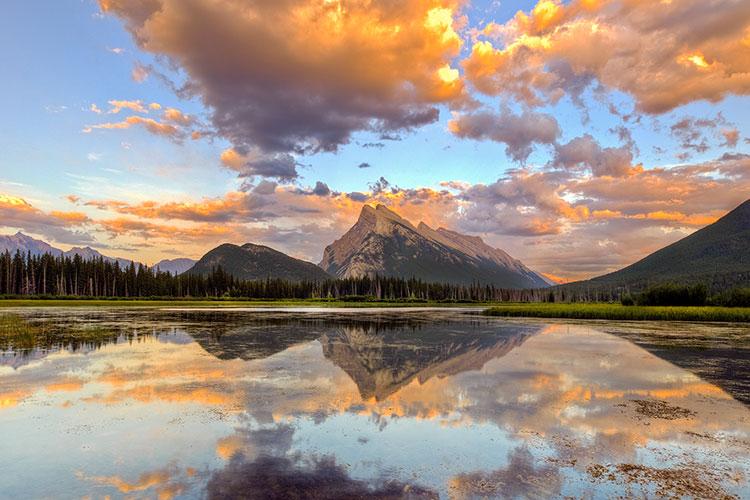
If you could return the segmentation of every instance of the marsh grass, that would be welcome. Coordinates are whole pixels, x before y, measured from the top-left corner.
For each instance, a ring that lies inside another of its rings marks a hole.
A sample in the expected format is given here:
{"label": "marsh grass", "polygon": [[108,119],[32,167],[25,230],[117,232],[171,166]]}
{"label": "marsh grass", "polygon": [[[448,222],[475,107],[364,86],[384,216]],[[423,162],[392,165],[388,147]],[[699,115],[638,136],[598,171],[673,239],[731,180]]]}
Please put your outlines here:
{"label": "marsh grass", "polygon": [[750,322],[750,308],[735,308],[704,306],[699,307],[681,306],[626,306],[619,304],[585,303],[532,303],[528,304],[507,304],[493,306],[483,312],[487,316],[557,318],[644,321],[683,321],[706,322]]}
{"label": "marsh grass", "polygon": [[30,322],[16,314],[0,313],[0,351],[7,350],[23,351],[38,348],[64,347],[77,348],[83,345],[100,345],[116,340],[120,334],[112,328],[107,328],[96,325],[69,323],[60,325],[38,324]]}

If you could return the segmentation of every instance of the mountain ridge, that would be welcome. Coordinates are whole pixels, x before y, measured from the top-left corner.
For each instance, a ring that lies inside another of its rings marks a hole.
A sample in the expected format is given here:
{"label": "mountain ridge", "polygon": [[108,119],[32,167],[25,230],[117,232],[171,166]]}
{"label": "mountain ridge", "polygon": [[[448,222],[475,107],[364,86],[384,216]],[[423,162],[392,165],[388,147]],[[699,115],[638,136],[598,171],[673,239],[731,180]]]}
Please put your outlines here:
{"label": "mountain ridge", "polygon": [[336,277],[343,278],[379,275],[386,276],[415,277],[424,281],[464,284],[478,283],[510,288],[533,288],[550,286],[550,282],[502,250],[488,246],[480,237],[464,235],[441,227],[436,230],[421,221],[417,226],[380,203],[375,207],[364,205],[357,221],[345,234],[326,247],[319,266]]}
{"label": "mountain ridge", "polygon": [[750,210],[750,198],[716,221],[675,242],[660,249],[619,270],[586,280],[560,285],[560,287],[577,288],[587,287],[596,288],[627,288],[634,292],[654,284],[672,282],[685,284],[704,283],[714,290],[739,285],[750,285]]}
{"label": "mountain ridge", "polygon": [[[18,250],[23,254],[30,253],[36,256],[47,253],[56,257],[64,256],[72,258],[77,255],[86,261],[101,258],[109,262],[116,262],[122,267],[128,267],[132,261],[137,267],[140,263],[134,260],[125,258],[108,256],[89,246],[81,247],[76,246],[66,251],[57,248],[42,240],[36,239],[19,231],[12,235],[0,235],[0,252],[7,251],[14,255]],[[180,266],[184,266],[188,263],[194,264],[195,260],[184,258],[179,258],[170,260],[163,260],[150,267],[174,274],[179,274],[188,268],[178,271]]]}
{"label": "mountain ridge", "polygon": [[238,279],[249,280],[259,280],[268,278],[292,281],[319,281],[332,278],[325,271],[312,263],[294,258],[267,246],[248,243],[240,246],[229,243],[224,243],[206,253],[185,273],[204,275],[211,273],[217,266],[221,266],[224,271]]}

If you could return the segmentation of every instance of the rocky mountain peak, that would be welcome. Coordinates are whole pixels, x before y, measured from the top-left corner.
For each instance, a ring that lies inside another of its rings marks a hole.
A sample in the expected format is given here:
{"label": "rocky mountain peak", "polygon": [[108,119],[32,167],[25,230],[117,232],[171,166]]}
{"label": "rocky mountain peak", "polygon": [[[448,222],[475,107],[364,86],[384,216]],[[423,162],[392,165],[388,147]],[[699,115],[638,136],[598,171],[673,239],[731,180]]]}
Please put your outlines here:
{"label": "rocky mountain peak", "polygon": [[371,275],[414,277],[427,281],[461,283],[469,284],[478,282],[491,283],[501,286],[525,288],[548,286],[547,281],[501,250],[487,245],[479,237],[464,235],[441,227],[436,231],[422,221],[416,226],[384,205],[380,204],[375,207],[364,205],[357,221],[343,236],[326,247],[320,266],[331,274],[344,278]]}

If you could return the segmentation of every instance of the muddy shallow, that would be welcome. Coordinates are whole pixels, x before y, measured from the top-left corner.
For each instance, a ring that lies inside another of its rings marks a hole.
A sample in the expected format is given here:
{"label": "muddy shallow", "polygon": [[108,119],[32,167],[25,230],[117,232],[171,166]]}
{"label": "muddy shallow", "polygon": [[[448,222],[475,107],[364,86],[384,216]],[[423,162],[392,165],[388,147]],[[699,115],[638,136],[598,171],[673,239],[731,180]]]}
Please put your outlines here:
{"label": "muddy shallow", "polygon": [[77,310],[15,310],[12,324],[32,332],[20,340],[0,342],[0,496],[9,498],[154,497],[164,498],[305,497],[412,497],[417,498],[691,496],[709,498],[750,496],[750,408],[747,403],[750,335],[746,328],[718,325],[585,323],[483,318],[468,310],[288,311],[231,311]]}

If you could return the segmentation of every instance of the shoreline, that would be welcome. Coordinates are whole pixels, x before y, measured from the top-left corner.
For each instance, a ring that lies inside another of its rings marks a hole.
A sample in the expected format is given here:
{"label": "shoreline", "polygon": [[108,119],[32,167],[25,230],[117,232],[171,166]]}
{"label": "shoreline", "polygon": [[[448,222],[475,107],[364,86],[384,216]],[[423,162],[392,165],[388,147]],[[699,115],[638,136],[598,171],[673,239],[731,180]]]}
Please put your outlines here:
{"label": "shoreline", "polygon": [[315,300],[248,300],[144,299],[0,299],[0,310],[18,308],[147,308],[191,311],[210,310],[244,311],[271,308],[278,310],[327,310],[331,312],[346,310],[361,310],[400,309],[409,310],[470,309],[478,314],[495,317],[629,321],[669,321],[750,323],[750,308],[733,308],[714,306],[627,306],[611,303],[506,303],[474,302],[437,302],[365,301],[359,302]]}

